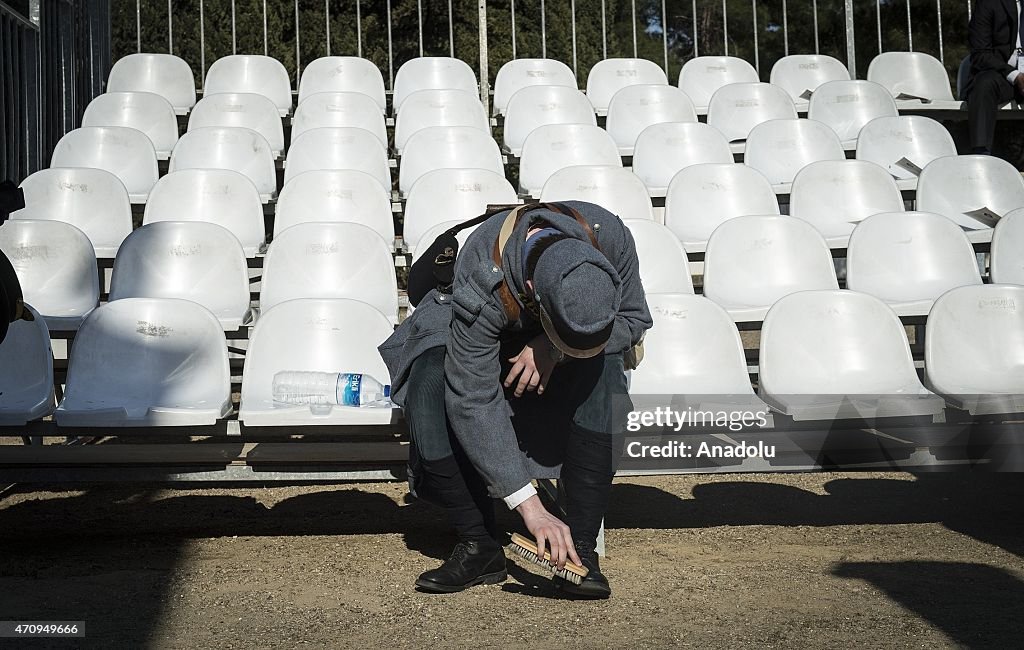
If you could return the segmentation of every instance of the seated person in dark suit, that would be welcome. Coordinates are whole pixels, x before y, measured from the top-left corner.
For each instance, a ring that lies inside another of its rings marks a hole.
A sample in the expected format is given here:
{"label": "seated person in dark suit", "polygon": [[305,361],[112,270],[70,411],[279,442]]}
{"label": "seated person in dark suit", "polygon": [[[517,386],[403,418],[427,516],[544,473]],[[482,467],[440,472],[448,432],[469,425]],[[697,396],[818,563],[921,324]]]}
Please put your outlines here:
{"label": "seated person in dark suit", "polygon": [[1020,0],[977,0],[969,26],[969,37],[971,64],[970,75],[965,91],[968,108],[969,129],[972,153],[992,153],[997,111],[1000,107],[1014,99],[1024,99],[1024,57],[1020,56],[1021,40]]}

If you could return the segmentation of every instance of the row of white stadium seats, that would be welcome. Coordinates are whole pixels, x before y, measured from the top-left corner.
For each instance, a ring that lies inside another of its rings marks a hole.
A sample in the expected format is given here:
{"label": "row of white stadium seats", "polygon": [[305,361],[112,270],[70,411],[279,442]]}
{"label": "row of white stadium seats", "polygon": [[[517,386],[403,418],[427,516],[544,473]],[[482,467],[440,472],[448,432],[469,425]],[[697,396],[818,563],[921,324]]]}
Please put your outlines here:
{"label": "row of white stadium seats", "polygon": [[[801,421],[937,415],[948,405],[974,413],[1017,413],[1024,409],[1024,384],[1018,371],[1024,355],[1019,333],[1024,326],[1024,311],[1015,306],[1024,299],[1024,287],[1016,285],[979,285],[957,288],[942,295],[929,312],[925,345],[925,385],[918,378],[904,329],[896,314],[878,298],[853,291],[828,290],[793,293],[777,301],[765,318],[759,353],[759,395],[773,410]],[[83,324],[72,349],[63,400],[56,409],[50,340],[43,321],[14,323],[0,351],[0,387],[5,397],[0,410],[0,425],[18,426],[54,413],[58,426],[91,427],[204,426],[230,415],[232,409],[229,359],[225,336],[217,317],[198,304],[180,299],[127,298],[98,307]],[[262,315],[252,333],[244,364],[239,419],[248,426],[390,424],[392,410],[278,404],[272,399],[272,379],[277,372],[299,370],[364,372],[386,381],[389,374],[375,348],[393,332],[392,321],[369,304],[349,299],[300,299],[281,303]],[[707,298],[684,294],[650,294],[648,299],[655,322],[645,341],[648,353],[642,366],[630,374],[630,392],[638,397],[654,394],[755,401],[741,339],[727,312]]]}

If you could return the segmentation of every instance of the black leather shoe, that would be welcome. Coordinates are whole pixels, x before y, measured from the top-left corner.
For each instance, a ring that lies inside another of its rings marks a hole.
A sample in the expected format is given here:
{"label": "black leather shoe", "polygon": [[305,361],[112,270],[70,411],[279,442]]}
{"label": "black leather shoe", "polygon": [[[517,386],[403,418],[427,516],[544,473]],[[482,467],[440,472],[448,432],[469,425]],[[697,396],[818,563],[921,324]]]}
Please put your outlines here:
{"label": "black leather shoe", "polygon": [[419,588],[430,593],[452,593],[461,591],[476,585],[500,583],[507,579],[506,559],[502,547],[492,540],[462,540],[456,545],[450,557],[441,567],[427,571],[420,575],[415,584]]}
{"label": "black leather shoe", "polygon": [[606,599],[610,597],[611,591],[608,580],[600,571],[598,555],[592,544],[577,542],[576,549],[584,566],[589,570],[588,574],[580,585],[571,582],[556,576],[553,580],[556,586],[564,593],[578,598],[597,599]]}

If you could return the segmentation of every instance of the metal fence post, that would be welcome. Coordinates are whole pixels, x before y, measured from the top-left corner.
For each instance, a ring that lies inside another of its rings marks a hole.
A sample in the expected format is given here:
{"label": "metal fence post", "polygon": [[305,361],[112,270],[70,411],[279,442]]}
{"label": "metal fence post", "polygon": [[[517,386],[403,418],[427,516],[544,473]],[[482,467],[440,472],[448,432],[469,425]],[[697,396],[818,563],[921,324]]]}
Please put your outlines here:
{"label": "metal fence post", "polygon": [[846,41],[847,49],[847,65],[852,79],[857,79],[857,72],[855,46],[854,13],[853,0],[844,0],[845,8]]}
{"label": "metal fence post", "polygon": [[480,66],[479,77],[481,101],[485,110],[485,114],[489,114],[489,82],[488,59],[487,16],[487,9],[486,0],[478,0],[478,25]]}

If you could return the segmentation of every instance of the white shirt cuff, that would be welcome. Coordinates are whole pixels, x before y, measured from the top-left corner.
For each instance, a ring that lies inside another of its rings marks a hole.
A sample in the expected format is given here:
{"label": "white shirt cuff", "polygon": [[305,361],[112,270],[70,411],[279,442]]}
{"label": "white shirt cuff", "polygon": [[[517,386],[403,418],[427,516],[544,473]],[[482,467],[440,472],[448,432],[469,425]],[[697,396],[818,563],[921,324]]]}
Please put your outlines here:
{"label": "white shirt cuff", "polygon": [[1017,76],[1021,74],[1021,70],[1013,70],[1007,76],[1008,81],[1013,85],[1016,81]]}
{"label": "white shirt cuff", "polygon": [[537,494],[537,490],[532,483],[527,483],[525,486],[505,497],[504,500],[508,508],[512,510],[531,497]]}

